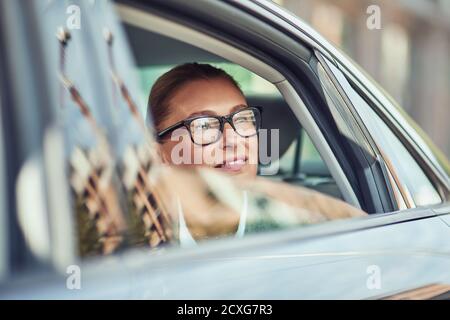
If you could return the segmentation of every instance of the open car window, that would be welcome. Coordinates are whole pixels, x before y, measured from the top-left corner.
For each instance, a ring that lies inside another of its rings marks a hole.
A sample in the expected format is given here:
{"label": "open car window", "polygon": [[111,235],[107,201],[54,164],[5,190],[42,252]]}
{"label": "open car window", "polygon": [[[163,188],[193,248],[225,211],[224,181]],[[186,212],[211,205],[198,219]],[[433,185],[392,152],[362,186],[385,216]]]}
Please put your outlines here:
{"label": "open car window", "polygon": [[[263,110],[262,127],[267,130],[267,137],[277,139],[279,150],[272,152],[270,143],[266,144],[267,152],[266,157],[268,161],[260,161],[259,168],[259,173],[267,178],[309,188],[343,200],[342,195],[328,168],[305,130],[303,129],[276,86],[263,78],[241,66],[205,52],[191,45],[126,24],[125,29],[130,41],[137,64],[137,72],[139,76],[141,87],[141,100],[147,99],[152,86],[160,76],[179,64],[193,61],[201,63],[207,63],[224,70],[231,75],[239,84],[247,99],[249,105],[261,106]],[[148,41],[142,41],[144,37],[150,38],[153,45],[161,43],[156,51],[152,51],[152,59],[145,55]],[[271,130],[278,130],[278,136],[272,135]],[[178,63],[169,63],[167,56],[171,56],[172,60]],[[261,174],[261,170],[267,173]]]}
{"label": "open car window", "polygon": [[[125,27],[125,33],[117,17],[106,2],[85,3],[89,24],[79,31],[71,31],[64,28],[65,7],[61,2],[53,2],[37,4],[43,16],[40,27],[45,47],[45,56],[54,105],[52,109],[54,124],[46,137],[44,157],[49,169],[45,174],[49,184],[49,217],[57,228],[51,229],[53,242],[49,246],[55,260],[62,259],[60,266],[76,258],[90,258],[118,253],[131,248],[143,248],[158,252],[168,247],[189,246],[208,240],[226,237],[240,237],[246,234],[296,227],[333,220],[365,216],[364,212],[342,201],[339,191],[324,163],[287,103],[274,85],[244,68],[217,56],[186,45],[182,50],[174,50],[171,39]],[[279,129],[279,145],[267,151],[270,155],[268,163],[260,163],[260,176],[253,179],[233,178],[211,169],[186,169],[164,165],[159,156],[153,127],[145,124],[146,97],[155,79],[172,66],[191,60],[211,63],[226,70],[239,81],[250,104],[265,107],[263,129]],[[20,227],[30,242],[35,241],[32,223],[24,219]]]}

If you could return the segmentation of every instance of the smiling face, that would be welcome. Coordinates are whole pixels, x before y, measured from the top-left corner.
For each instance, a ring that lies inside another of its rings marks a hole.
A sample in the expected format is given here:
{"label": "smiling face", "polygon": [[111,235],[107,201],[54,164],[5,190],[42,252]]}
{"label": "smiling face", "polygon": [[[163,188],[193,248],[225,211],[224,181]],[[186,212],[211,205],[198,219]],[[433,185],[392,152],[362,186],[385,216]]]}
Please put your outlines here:
{"label": "smiling face", "polygon": [[[229,174],[238,175],[256,176],[257,171],[258,145],[257,134],[250,137],[243,137],[236,133],[229,123],[225,123],[222,136],[215,142],[204,146],[193,143],[189,131],[184,127],[173,131],[165,137],[161,144],[161,152],[164,162],[186,166],[203,166],[215,168]],[[157,124],[158,132],[182,120],[205,115],[222,116],[228,115],[243,108],[247,105],[245,98],[237,87],[226,78],[215,78],[213,79],[204,79],[191,81],[183,85],[174,92],[169,101],[169,112],[162,122]]]}

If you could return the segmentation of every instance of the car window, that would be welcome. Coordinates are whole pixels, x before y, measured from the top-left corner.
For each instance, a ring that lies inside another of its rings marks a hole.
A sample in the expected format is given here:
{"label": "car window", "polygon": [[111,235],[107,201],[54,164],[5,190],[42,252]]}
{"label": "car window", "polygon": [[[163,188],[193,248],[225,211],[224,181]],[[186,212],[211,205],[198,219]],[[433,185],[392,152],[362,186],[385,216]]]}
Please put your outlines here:
{"label": "car window", "polygon": [[378,146],[383,155],[382,155],[387,164],[391,174],[398,177],[397,186],[400,190],[404,190],[403,196],[407,202],[412,201],[415,206],[423,206],[441,203],[442,199],[432,183],[420,166],[400,140],[396,135],[360,94],[354,88],[346,77],[332,64],[328,62],[328,65],[336,77],[367,128]]}
{"label": "car window", "polygon": [[[234,63],[229,62],[205,61],[199,61],[199,63],[207,63],[224,70],[235,78],[247,98],[249,105],[255,104],[263,107],[263,129],[279,129],[280,149],[279,159],[264,163],[260,163],[260,173],[264,170],[271,173],[265,175],[268,179],[279,180],[295,185],[307,187],[337,198],[343,199],[340,191],[325,163],[306,132],[300,125],[293,114],[289,113],[289,108],[276,86],[252,72]],[[158,77],[177,65],[175,64],[154,65],[139,66],[137,70],[141,83],[141,91],[142,99],[148,99],[148,93]],[[185,57],[186,61],[196,58]],[[134,55],[139,59],[139,53]]]}
{"label": "car window", "polygon": [[[146,126],[144,119],[149,90],[155,79],[169,67],[182,62],[180,58],[192,60],[184,51],[178,51],[178,61],[146,63],[132,57],[127,39],[107,2],[87,2],[80,5],[84,13],[81,29],[66,29],[66,3],[52,1],[38,3],[40,30],[42,37],[44,62],[52,99],[52,121],[43,152],[46,164],[51,170],[43,172],[48,186],[49,216],[53,227],[49,229],[53,259],[65,258],[60,267],[75,257],[84,259],[119,253],[132,248],[144,248],[158,254],[169,246],[186,246],[225,237],[240,237],[245,234],[299,226],[332,220],[364,216],[365,213],[334,197],[325,189],[312,190],[317,183],[293,185],[258,177],[251,179],[234,179],[216,170],[182,169],[162,163],[152,125]],[[265,117],[276,122],[267,121],[267,129],[282,129],[280,135],[280,155],[284,154],[303,131],[286,102],[272,84],[236,64],[215,58],[215,60],[197,59],[223,67],[240,81],[250,105],[266,106]],[[309,141],[302,134],[300,155],[305,159],[295,158],[291,161],[304,169],[301,174],[306,174],[307,162],[320,163]],[[31,230],[33,223],[25,219],[20,222],[26,230]],[[141,47],[132,47],[135,58]],[[144,88],[138,88],[137,74]],[[158,47],[157,42],[152,42],[152,48]],[[147,58],[153,55],[143,52]]]}
{"label": "car window", "polygon": [[[242,209],[247,202],[253,209],[248,211],[247,227],[244,232],[250,232],[297,226],[296,219],[292,217],[285,220],[291,214],[282,211],[291,212],[284,201],[274,201],[286,190],[286,195],[295,190],[311,190],[337,198],[341,197],[339,190],[328,169],[289,106],[275,85],[237,64],[198,48],[193,44],[176,40],[147,29],[143,26],[132,24],[128,18],[123,24],[136,64],[135,68],[141,83],[141,100],[147,100],[151,89],[157,78],[175,66],[188,62],[207,63],[223,69],[237,80],[250,105],[262,106],[262,129],[279,129],[279,157],[267,164],[260,163],[260,168],[277,167],[273,174],[266,175],[260,172],[263,177],[257,179],[250,189],[243,193],[235,191],[236,186],[226,177],[213,173],[201,173],[199,177],[192,176],[188,178],[189,174],[184,178],[182,173],[179,182],[175,181],[172,190],[180,189],[181,194],[198,193],[203,199],[205,190],[213,200],[237,210],[243,214]],[[210,206],[206,207],[202,199],[194,203],[213,215],[217,210],[209,200]],[[307,205],[306,201],[302,203],[301,196],[294,196],[288,201],[291,205],[298,200],[297,205]],[[193,179],[188,188],[182,183],[185,178]],[[287,183],[271,185],[273,180],[281,180]],[[294,179],[294,167],[299,169],[299,175]],[[187,242],[191,242],[189,235],[180,234],[181,239],[187,237]],[[286,162],[290,162],[290,170],[283,170]],[[292,152],[296,145],[301,146],[298,153]],[[203,177],[211,177],[211,181],[204,181]],[[181,220],[179,226],[189,225]],[[228,210],[222,207],[225,217]],[[258,192],[249,191],[254,187]]]}

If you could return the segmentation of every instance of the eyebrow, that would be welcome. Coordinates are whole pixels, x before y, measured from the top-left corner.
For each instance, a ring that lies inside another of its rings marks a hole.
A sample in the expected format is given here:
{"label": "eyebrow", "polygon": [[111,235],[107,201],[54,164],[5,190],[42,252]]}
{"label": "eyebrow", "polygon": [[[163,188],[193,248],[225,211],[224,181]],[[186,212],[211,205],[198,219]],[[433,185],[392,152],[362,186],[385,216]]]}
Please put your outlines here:
{"label": "eyebrow", "polygon": [[[210,110],[204,110],[196,112],[189,114],[187,118],[187,119],[190,118],[197,116],[206,115],[212,115],[216,116],[218,114],[214,111]],[[240,105],[235,105],[229,112],[230,114],[240,109],[243,109],[249,106],[245,105],[246,104],[238,104]]]}
{"label": "eyebrow", "polygon": [[232,108],[230,113],[232,113],[238,110],[243,109],[249,107],[245,104],[240,104],[238,105],[237,105]]}
{"label": "eyebrow", "polygon": [[203,111],[194,112],[190,114],[186,117],[188,119],[196,116],[207,115],[217,115],[217,113],[211,110],[201,110]]}

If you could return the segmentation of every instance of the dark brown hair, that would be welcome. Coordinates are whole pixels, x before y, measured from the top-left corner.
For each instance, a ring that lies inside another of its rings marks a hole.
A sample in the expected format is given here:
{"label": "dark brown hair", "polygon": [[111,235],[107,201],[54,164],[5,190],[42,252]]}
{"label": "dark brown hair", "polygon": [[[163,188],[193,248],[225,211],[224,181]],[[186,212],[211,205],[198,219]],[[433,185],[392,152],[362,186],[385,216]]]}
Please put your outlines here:
{"label": "dark brown hair", "polygon": [[160,130],[159,125],[170,113],[169,107],[170,100],[178,89],[192,81],[201,80],[224,79],[229,81],[231,83],[242,93],[238,83],[234,79],[234,78],[223,70],[208,64],[191,63],[187,63],[175,67],[158,78],[151,90],[149,97],[147,111],[147,120],[150,124],[150,114],[156,130]]}

